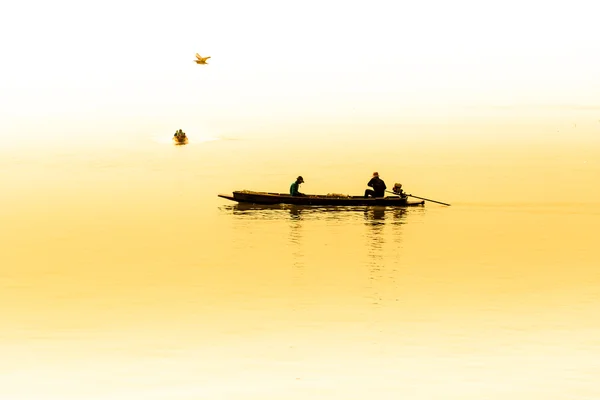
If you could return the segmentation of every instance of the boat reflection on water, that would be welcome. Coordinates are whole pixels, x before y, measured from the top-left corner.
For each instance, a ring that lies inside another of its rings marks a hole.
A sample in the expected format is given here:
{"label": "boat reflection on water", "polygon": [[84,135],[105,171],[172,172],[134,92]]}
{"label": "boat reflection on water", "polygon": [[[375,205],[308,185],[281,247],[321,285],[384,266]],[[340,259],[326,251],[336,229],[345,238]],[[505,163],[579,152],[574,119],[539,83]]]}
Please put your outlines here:
{"label": "boat reflection on water", "polygon": [[[407,219],[414,215],[417,219],[424,214],[424,208],[389,207],[383,206],[324,206],[274,205],[259,205],[248,203],[219,206],[222,212],[233,216],[242,228],[249,226],[256,231],[264,232],[266,236],[277,235],[279,240],[285,240],[285,249],[291,255],[294,285],[309,287],[312,283],[305,280],[309,269],[322,264],[321,254],[325,254],[333,248],[346,248],[339,243],[345,243],[360,255],[361,263],[369,278],[362,283],[365,296],[371,305],[379,307],[396,303],[398,296],[396,290],[401,281],[400,276],[402,269],[403,238],[407,227]],[[264,226],[260,222],[269,222]],[[381,288],[393,288],[390,291]]]}
{"label": "boat reflection on water", "polygon": [[244,203],[239,203],[232,205],[226,205],[221,207],[222,210],[231,212],[235,215],[257,219],[279,219],[285,216],[289,216],[293,219],[337,219],[356,218],[361,212],[366,222],[372,224],[384,224],[386,219],[391,219],[395,223],[404,223],[407,215],[407,209],[398,207],[372,206],[308,206],[279,204],[271,205],[263,205]]}
{"label": "boat reflection on water", "polygon": [[407,209],[394,207],[393,208],[379,207],[367,207],[364,211],[364,218],[367,223],[375,225],[380,224],[384,224],[386,219],[392,219],[393,223],[397,223],[404,224],[407,213]]}

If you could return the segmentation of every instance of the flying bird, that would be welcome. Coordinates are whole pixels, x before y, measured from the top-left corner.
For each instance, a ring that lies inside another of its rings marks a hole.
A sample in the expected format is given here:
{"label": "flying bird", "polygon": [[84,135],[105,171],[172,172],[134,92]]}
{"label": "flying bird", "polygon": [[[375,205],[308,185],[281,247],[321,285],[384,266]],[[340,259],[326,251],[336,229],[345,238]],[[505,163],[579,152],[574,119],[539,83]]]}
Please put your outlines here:
{"label": "flying bird", "polygon": [[197,52],[196,55],[197,60],[193,60],[198,64],[209,64],[206,61],[210,58],[211,58],[210,56],[206,57],[201,57]]}

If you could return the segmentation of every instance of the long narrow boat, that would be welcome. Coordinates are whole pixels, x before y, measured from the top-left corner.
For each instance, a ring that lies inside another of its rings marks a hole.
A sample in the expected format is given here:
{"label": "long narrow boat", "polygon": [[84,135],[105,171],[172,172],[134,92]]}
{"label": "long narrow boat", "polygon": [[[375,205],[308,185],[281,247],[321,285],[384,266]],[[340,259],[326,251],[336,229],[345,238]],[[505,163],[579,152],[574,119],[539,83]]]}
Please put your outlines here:
{"label": "long narrow boat", "polygon": [[284,204],[303,205],[326,206],[398,206],[402,207],[411,206],[423,205],[425,201],[408,201],[407,197],[395,196],[389,196],[378,198],[366,198],[363,196],[349,196],[337,194],[319,195],[292,196],[288,194],[278,193],[247,191],[234,191],[232,195],[218,194],[219,197],[241,203],[264,204]]}

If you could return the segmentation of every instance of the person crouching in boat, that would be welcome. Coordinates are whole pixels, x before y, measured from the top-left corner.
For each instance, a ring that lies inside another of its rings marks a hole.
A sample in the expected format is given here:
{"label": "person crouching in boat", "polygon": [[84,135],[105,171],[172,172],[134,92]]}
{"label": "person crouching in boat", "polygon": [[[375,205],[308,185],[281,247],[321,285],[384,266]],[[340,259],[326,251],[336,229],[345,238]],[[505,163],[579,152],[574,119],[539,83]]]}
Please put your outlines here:
{"label": "person crouching in boat", "polygon": [[365,189],[365,196],[366,198],[370,196],[373,197],[385,197],[385,191],[387,188],[384,181],[379,178],[378,172],[374,172],[372,179],[368,182],[367,186],[374,188],[372,189]]}
{"label": "person crouching in boat", "polygon": [[293,196],[305,196],[305,194],[299,192],[299,185],[303,183],[304,183],[303,177],[302,176],[298,176],[295,182],[292,183],[290,187],[290,195]]}

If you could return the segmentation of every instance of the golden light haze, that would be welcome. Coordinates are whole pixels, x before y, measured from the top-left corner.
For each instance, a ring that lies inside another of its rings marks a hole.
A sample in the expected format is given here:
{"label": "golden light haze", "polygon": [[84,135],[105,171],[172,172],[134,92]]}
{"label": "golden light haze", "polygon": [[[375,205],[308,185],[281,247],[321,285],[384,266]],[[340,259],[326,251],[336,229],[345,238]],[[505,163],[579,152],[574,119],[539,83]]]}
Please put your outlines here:
{"label": "golden light haze", "polygon": [[[597,243],[600,212],[600,15],[595,1],[387,1],[352,2],[332,1],[188,1],[151,2],[11,1],[1,6],[0,21],[0,329],[0,399],[21,400],[267,400],[398,399],[423,400],[586,400],[599,398],[600,258]],[[232,203],[216,196],[238,189],[286,192],[296,176],[303,175],[302,193],[361,195],[374,170],[392,187],[398,181],[408,193],[452,204],[399,208],[262,207]],[[189,145],[174,147],[171,136],[179,128],[188,134]],[[211,57],[208,65],[196,65],[195,53]]]}
{"label": "golden light haze", "polygon": [[[66,139],[85,124],[87,136],[132,135],[140,131],[174,129],[194,124],[212,134],[285,136],[285,126],[309,123],[362,125],[438,122],[445,124],[496,120],[503,122],[539,116],[538,122],[573,123],[572,110],[584,106],[596,113],[578,119],[579,124],[598,122],[600,83],[600,30],[596,21],[597,9],[593,1],[547,2],[534,1],[372,2],[368,4],[336,1],[309,1],[294,5],[275,1],[221,3],[214,1],[151,3],[132,1],[85,4],[72,1],[12,2],[5,7],[0,32],[6,39],[0,58],[4,70],[0,76],[2,125],[0,129],[5,140],[18,131],[39,139]],[[210,65],[195,65],[194,52],[211,56]]]}

